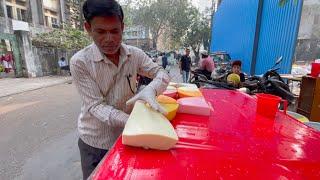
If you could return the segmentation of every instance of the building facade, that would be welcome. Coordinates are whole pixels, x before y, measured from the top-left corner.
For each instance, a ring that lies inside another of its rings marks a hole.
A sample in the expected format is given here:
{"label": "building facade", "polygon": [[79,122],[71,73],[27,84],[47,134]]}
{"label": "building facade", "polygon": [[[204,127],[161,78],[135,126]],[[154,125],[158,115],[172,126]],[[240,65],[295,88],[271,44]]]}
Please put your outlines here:
{"label": "building facade", "polygon": [[[0,0],[0,54],[2,57],[12,55],[12,69],[8,76],[14,77],[20,77],[24,76],[29,77],[33,77],[54,74],[57,68],[57,61],[61,56],[69,57],[73,54],[55,49],[47,49],[43,47],[34,47],[32,44],[32,37],[39,33],[48,32],[54,29],[62,29],[66,23],[78,28],[77,23],[81,22],[78,17],[82,17],[79,12],[82,0]],[[75,15],[78,18],[74,18]]]}
{"label": "building facade", "polygon": [[301,21],[299,31],[297,44],[295,56],[295,61],[300,61],[309,62],[314,60],[315,59],[320,59],[320,0],[304,0],[304,3],[301,17]]}
{"label": "building facade", "polygon": [[65,1],[61,0],[0,0],[0,22],[0,33],[7,33],[12,34],[16,30],[22,30],[29,31],[33,35],[37,33],[46,32],[53,28],[60,28],[60,24],[65,21],[64,17],[65,17],[64,12],[62,10],[65,5]]}
{"label": "building facade", "polygon": [[220,4],[221,4],[222,0],[214,0],[212,1],[213,5],[212,4],[214,12],[216,12],[217,11]]}
{"label": "building facade", "polygon": [[150,51],[152,48],[152,41],[151,34],[148,28],[141,26],[132,26],[134,27],[129,27],[125,28],[125,30],[123,36],[124,43],[140,48],[145,51]]}

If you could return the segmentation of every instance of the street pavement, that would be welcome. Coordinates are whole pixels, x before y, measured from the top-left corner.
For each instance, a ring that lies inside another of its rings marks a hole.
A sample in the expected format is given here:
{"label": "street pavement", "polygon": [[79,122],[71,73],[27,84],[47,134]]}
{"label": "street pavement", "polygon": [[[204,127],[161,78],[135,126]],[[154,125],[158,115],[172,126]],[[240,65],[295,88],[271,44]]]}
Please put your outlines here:
{"label": "street pavement", "polygon": [[6,78],[0,79],[0,98],[3,97],[21,93],[29,91],[43,88],[65,83],[71,82],[72,77],[68,76],[44,76],[46,77],[34,78]]}
{"label": "street pavement", "polygon": [[179,68],[176,64],[175,66],[170,66],[169,70],[170,68],[169,75],[171,79],[171,82],[183,82],[182,78],[182,74],[181,76]]}
{"label": "street pavement", "polygon": [[12,96],[8,96],[0,99],[0,180],[16,179],[37,180],[55,180],[59,179],[78,180],[82,178],[80,163],[80,158],[77,145],[77,136],[76,132],[77,122],[77,117],[80,110],[80,100],[76,90],[73,84],[63,84],[59,85],[27,92]]}
{"label": "street pavement", "polygon": [[[77,180],[82,179],[82,175],[79,152],[77,145],[77,119],[80,109],[80,100],[77,92],[69,77],[42,77],[44,78],[20,79],[0,79],[0,119],[0,180],[7,180],[11,179],[24,180]],[[181,76],[177,66],[172,66],[170,70],[171,81],[176,82],[181,82]]]}

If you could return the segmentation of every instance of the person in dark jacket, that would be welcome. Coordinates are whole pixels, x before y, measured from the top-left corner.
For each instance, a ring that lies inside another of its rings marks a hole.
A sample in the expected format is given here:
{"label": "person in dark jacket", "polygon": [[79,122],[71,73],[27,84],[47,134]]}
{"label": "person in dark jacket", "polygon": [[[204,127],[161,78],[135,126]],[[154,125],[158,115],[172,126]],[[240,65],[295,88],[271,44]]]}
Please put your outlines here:
{"label": "person in dark jacket", "polygon": [[180,73],[181,73],[183,78],[183,82],[186,83],[189,81],[189,76],[191,67],[191,63],[190,50],[189,48],[186,48],[186,54],[181,57],[180,64]]}
{"label": "person in dark jacket", "polygon": [[162,66],[165,70],[168,64],[168,59],[166,54],[164,52],[162,59]]}

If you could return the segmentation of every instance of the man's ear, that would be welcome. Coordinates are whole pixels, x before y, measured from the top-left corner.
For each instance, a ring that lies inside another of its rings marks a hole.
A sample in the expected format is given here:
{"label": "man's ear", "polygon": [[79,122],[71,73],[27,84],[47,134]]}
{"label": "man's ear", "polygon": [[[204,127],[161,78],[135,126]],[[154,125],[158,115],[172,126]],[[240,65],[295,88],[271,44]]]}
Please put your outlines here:
{"label": "man's ear", "polygon": [[86,22],[85,21],[84,26],[89,35],[91,34],[91,27],[90,23]]}
{"label": "man's ear", "polygon": [[125,28],[124,22],[122,22],[121,25],[122,32],[124,32],[124,28]]}

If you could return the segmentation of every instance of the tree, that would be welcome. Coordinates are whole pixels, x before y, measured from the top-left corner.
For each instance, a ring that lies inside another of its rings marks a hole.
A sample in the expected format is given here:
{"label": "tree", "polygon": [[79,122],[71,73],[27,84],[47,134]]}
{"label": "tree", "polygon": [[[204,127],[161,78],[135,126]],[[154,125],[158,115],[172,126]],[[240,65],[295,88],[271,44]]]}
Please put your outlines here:
{"label": "tree", "polygon": [[160,36],[162,36],[165,42],[164,44],[169,46],[166,48],[172,50],[183,46],[187,32],[191,27],[191,25],[197,23],[194,21],[202,22],[202,26],[198,30],[201,35],[196,34],[196,36],[201,36],[201,44],[203,43],[207,50],[208,46],[209,48],[210,30],[209,24],[210,20],[205,17],[200,15],[200,12],[196,8],[192,6],[189,0],[177,0],[173,1],[169,0],[142,0],[137,2],[136,6],[126,6],[124,9],[127,18],[129,13],[129,18],[125,23],[143,26],[150,30],[152,36],[153,48],[157,50],[157,44]]}
{"label": "tree", "polygon": [[54,29],[53,31],[46,33],[37,34],[32,40],[32,44],[35,46],[40,47],[52,47],[62,49],[75,50],[79,50],[83,48],[91,43],[91,40],[87,34],[83,31],[74,28],[69,25],[65,25],[63,29]]}
{"label": "tree", "polygon": [[182,42],[182,37],[185,35],[186,31],[190,25],[190,21],[192,20],[192,15],[195,8],[191,6],[190,0],[177,0],[173,1],[169,0],[143,0],[139,1],[136,12],[137,12],[133,22],[136,24],[142,25],[150,29],[152,37],[153,42],[153,46],[156,50],[159,36],[165,33],[166,37],[169,38],[165,40],[170,42],[174,47],[180,46]]}
{"label": "tree", "polygon": [[210,30],[209,21],[201,16],[200,13],[196,12],[196,13],[194,16],[191,24],[184,39],[184,42],[185,46],[190,46],[194,52],[196,57],[196,61],[199,60],[199,53],[201,45],[205,45],[204,46],[207,51],[209,48],[210,34]]}
{"label": "tree", "polygon": [[132,0],[124,0],[120,2],[124,13],[124,22],[126,26],[130,26],[129,27],[133,25],[133,21],[137,13],[137,9],[133,7],[133,3]]}
{"label": "tree", "polygon": [[135,24],[141,25],[147,27],[150,31],[152,36],[153,46],[154,49],[157,49],[157,44],[159,36],[163,33],[163,29],[167,26],[168,26],[168,20],[171,16],[172,11],[172,7],[175,6],[175,1],[167,0],[143,0],[139,2],[138,7],[134,20]]}
{"label": "tree", "polygon": [[171,38],[172,42],[170,43],[174,44],[174,47],[180,47],[183,43],[183,38],[186,34],[194,17],[198,12],[196,8],[192,6],[191,5],[188,1],[184,0],[180,0],[177,6],[173,7],[172,16],[173,17],[169,19],[169,24],[171,31]]}
{"label": "tree", "polygon": [[82,6],[85,0],[67,0],[65,1],[66,7],[65,12],[64,12],[67,18],[67,22],[64,23],[68,25],[69,26],[71,26],[77,29],[79,29],[83,30],[83,25],[85,20],[84,19],[82,10]]}

